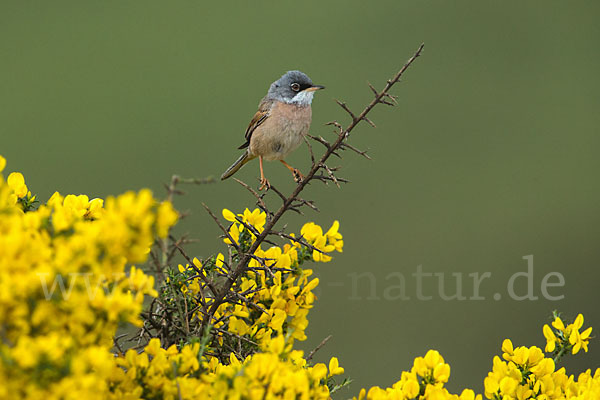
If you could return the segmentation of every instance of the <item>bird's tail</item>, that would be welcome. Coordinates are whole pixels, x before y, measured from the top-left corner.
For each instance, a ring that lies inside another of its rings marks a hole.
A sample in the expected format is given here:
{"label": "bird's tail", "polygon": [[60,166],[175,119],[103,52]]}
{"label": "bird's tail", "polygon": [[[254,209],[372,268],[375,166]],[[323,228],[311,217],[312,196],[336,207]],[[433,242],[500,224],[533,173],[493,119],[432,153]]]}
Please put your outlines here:
{"label": "bird's tail", "polygon": [[221,176],[221,180],[224,180],[228,178],[238,171],[244,164],[252,159],[252,158],[249,157],[248,151],[245,151]]}

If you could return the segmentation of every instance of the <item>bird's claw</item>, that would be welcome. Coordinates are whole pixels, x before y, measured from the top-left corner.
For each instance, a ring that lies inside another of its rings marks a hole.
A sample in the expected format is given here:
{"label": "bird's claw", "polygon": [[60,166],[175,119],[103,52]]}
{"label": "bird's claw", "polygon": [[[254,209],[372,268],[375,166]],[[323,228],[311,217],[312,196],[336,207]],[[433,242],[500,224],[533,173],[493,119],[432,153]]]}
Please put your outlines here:
{"label": "bird's claw", "polygon": [[269,182],[266,178],[261,178],[260,180],[260,184],[259,191],[261,191],[265,189],[266,188],[267,190],[270,189],[271,186]]}
{"label": "bird's claw", "polygon": [[304,180],[304,176],[298,169],[294,168],[292,171],[293,177],[295,182],[298,183],[302,182]]}

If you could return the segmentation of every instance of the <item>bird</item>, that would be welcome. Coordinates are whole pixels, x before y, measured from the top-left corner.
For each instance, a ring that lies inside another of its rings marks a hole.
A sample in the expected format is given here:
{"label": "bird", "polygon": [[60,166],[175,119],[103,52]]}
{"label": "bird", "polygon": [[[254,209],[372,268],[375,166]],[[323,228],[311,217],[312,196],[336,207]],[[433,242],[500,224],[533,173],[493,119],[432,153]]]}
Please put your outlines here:
{"label": "bird", "polygon": [[266,95],[262,99],[259,104],[258,109],[248,126],[245,133],[245,142],[237,149],[245,149],[244,153],[222,174],[221,180],[225,180],[234,174],[249,161],[259,157],[260,179],[259,191],[270,187],[270,183],[265,176],[263,168],[263,160],[271,161],[278,160],[291,171],[295,181],[300,182],[304,177],[300,171],[285,162],[284,158],[300,146],[305,136],[309,132],[312,116],[311,105],[315,91],[326,88],[321,85],[315,85],[305,73],[297,70],[287,72],[271,84]]}

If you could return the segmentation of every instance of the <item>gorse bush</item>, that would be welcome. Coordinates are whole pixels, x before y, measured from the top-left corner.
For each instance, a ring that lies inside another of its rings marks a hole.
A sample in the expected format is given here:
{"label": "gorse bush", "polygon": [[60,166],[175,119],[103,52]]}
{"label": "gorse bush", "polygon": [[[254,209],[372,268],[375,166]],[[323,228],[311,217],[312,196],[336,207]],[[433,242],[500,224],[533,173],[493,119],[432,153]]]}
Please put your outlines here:
{"label": "gorse bush", "polygon": [[[42,206],[29,191],[21,174],[15,172],[0,180],[0,398],[61,399],[327,399],[348,381],[337,377],[345,372],[335,357],[326,364],[314,363],[301,351],[294,348],[296,341],[304,341],[309,312],[315,301],[314,289],[319,283],[306,263],[331,261],[331,252],[343,250],[343,239],[336,220],[327,231],[310,221],[281,246],[257,247],[244,273],[231,284],[228,300],[219,303],[210,317],[205,316],[233,265],[254,242],[265,226],[266,213],[258,209],[237,214],[223,209],[223,220],[229,222],[224,241],[229,250],[202,261],[195,257],[187,263],[170,266],[156,260],[165,267],[157,275],[161,282],[132,264],[144,263],[154,243],[163,243],[179,216],[170,203],[156,201],[147,189],[104,200],[56,193]],[[483,383],[483,395],[489,399],[600,399],[600,369],[574,377],[556,365],[565,354],[587,351],[591,328],[584,329],[581,315],[568,325],[556,314],[553,323],[542,328],[547,344],[544,350],[536,347],[514,347],[508,338],[502,345],[502,358],[494,357],[493,368]],[[450,394],[444,386],[450,376],[450,367],[436,350],[415,359],[412,370],[400,373],[400,380],[390,388],[361,389],[356,399],[474,399],[483,397],[466,388],[460,395]],[[116,340],[117,328],[125,323],[140,328],[137,341],[126,350]],[[173,248],[157,246],[172,255]],[[7,163],[0,157],[0,173]]]}
{"label": "gorse bush", "polygon": [[[329,252],[342,250],[343,243],[337,222],[325,233],[316,224],[306,224],[301,231],[307,247],[294,240],[283,246],[256,250],[247,271],[231,288],[243,301],[237,304],[221,302],[201,337],[202,306],[212,301],[199,282],[227,274],[224,264],[232,263],[221,254],[203,263],[194,257],[192,263],[162,270],[166,279],[156,286],[153,278],[131,264],[145,262],[155,239],[164,239],[177,220],[177,215],[170,202],[157,202],[148,191],[130,192],[115,198],[89,200],[87,196],[62,196],[57,193],[39,208],[20,173],[11,173],[6,180],[0,177],[0,335],[0,398],[99,398],[226,398],[239,396],[261,398],[266,395],[312,398],[327,398],[333,386],[332,377],[343,372],[335,358],[328,364],[308,365],[301,352],[293,349],[294,340],[304,340],[308,312],[316,298],[312,291],[318,284],[310,269],[300,267],[308,260],[330,261]],[[224,217],[232,221],[227,242],[242,251],[254,241],[254,234],[244,227],[251,225],[255,233],[261,232],[266,215],[257,210],[240,214],[238,223],[233,213],[223,210]],[[145,343],[138,349],[111,352],[117,328],[124,322],[141,328]],[[147,336],[158,316],[167,317],[156,330],[165,341]],[[147,307],[154,312],[143,312],[144,295],[156,299]],[[170,321],[178,317],[184,318],[187,328],[179,332],[177,321]],[[0,158],[0,171],[4,169],[5,160]],[[155,304],[161,304],[161,311],[156,313]]]}
{"label": "gorse bush", "polygon": [[[57,192],[43,205],[36,207],[37,202],[28,190],[21,174],[12,172],[6,180],[0,178],[0,380],[0,398],[105,398],[111,389],[111,382],[116,379],[115,358],[110,350],[118,325],[125,322],[141,326],[140,314],[145,294],[156,295],[153,278],[129,265],[144,261],[155,236],[165,234],[178,218],[170,203],[157,203],[147,190],[136,193],[131,192],[115,198],[89,200],[86,196],[60,196]],[[57,283],[67,284],[64,291],[55,290]],[[5,160],[0,157],[0,170],[4,169]]]}

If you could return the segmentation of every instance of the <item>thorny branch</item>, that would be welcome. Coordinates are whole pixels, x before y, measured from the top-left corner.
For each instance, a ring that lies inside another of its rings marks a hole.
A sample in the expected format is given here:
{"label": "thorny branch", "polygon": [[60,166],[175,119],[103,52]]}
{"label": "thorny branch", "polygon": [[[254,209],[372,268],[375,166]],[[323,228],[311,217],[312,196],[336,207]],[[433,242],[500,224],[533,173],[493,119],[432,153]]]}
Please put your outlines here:
{"label": "thorny branch", "polygon": [[[203,330],[208,326],[218,308],[226,299],[234,283],[244,273],[253,254],[272,231],[275,225],[287,211],[294,209],[294,204],[299,198],[300,194],[313,179],[323,179],[325,176],[318,176],[317,172],[323,168],[336,185],[342,179],[333,177],[332,170],[326,167],[325,163],[333,153],[337,155],[336,151],[341,150],[345,147],[349,148],[364,156],[364,152],[348,146],[345,142],[356,126],[363,120],[375,127],[375,124],[366,117],[377,104],[394,105],[397,99],[388,92],[398,82],[403,74],[422,52],[424,45],[423,43],[416,52],[392,78],[388,80],[384,88],[379,92],[369,83],[369,87],[374,92],[374,99],[365,107],[361,113],[357,116],[342,102],[335,100],[351,117],[351,123],[344,129],[337,121],[330,123],[338,128],[338,134],[336,139],[332,144],[321,138],[317,140],[327,148],[319,160],[313,163],[311,168],[303,180],[298,183],[295,189],[289,196],[282,199],[283,203],[277,211],[270,217],[263,230],[246,252],[240,255],[240,259],[227,278],[218,295],[214,298],[210,308],[203,318],[202,325]],[[279,197],[285,196],[278,192]]]}

